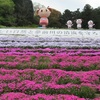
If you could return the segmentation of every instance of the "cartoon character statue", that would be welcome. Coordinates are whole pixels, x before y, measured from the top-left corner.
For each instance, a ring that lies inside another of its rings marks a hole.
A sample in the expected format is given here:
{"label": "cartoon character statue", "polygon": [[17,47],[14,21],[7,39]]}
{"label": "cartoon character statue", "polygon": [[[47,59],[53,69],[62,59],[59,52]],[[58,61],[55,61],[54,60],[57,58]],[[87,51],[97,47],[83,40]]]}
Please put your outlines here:
{"label": "cartoon character statue", "polygon": [[93,21],[91,20],[89,20],[88,23],[88,27],[89,29],[93,29],[94,24],[95,25]]}
{"label": "cartoon character statue", "polygon": [[48,8],[42,8],[37,10],[37,14],[41,17],[40,18],[39,24],[42,25],[42,28],[46,28],[46,27],[48,24],[49,23],[48,18],[50,16],[51,12],[51,8],[47,7]]}
{"label": "cartoon character statue", "polygon": [[82,25],[81,26],[82,22],[82,19],[78,19],[76,20],[77,28],[77,29],[81,29]]}
{"label": "cartoon character statue", "polygon": [[71,20],[68,20],[66,24],[68,27],[68,28],[72,28],[73,25]]}

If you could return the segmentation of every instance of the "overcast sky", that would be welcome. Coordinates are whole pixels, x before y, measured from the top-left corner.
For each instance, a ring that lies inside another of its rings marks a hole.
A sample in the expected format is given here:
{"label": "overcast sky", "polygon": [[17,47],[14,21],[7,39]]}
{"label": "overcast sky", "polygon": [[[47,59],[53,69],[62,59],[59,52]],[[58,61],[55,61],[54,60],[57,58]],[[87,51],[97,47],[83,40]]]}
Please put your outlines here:
{"label": "overcast sky", "polygon": [[76,8],[80,8],[81,11],[86,4],[90,4],[93,8],[96,8],[100,6],[100,0],[32,0],[33,2],[37,2],[47,7],[48,6],[52,8],[54,8],[62,12],[63,13],[65,9],[70,9],[68,10],[74,11],[78,9]]}

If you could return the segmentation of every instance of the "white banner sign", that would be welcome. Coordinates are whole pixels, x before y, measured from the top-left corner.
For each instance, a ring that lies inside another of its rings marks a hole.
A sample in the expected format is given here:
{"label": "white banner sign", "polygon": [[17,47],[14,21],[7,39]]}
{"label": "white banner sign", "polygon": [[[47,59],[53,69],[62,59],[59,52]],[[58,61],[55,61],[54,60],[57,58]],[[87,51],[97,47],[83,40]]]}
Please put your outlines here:
{"label": "white banner sign", "polygon": [[51,46],[70,47],[68,46],[73,47],[77,47],[81,46],[82,47],[86,46],[93,47],[100,47],[100,30],[75,30],[59,29],[0,29],[0,45],[1,47],[6,46],[33,46],[31,47],[40,46]]}

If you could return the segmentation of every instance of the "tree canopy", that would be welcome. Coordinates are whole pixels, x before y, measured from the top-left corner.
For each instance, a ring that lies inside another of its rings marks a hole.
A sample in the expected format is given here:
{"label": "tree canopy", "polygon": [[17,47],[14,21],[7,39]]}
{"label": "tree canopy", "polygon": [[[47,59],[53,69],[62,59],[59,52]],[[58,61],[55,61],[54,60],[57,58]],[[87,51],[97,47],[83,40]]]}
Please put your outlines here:
{"label": "tree canopy", "polygon": [[16,22],[18,26],[22,26],[29,25],[33,23],[34,13],[32,2],[31,0],[13,0],[13,1],[15,4],[15,10]]}
{"label": "tree canopy", "polygon": [[13,1],[11,0],[0,0],[0,25],[9,26],[10,26],[14,25],[16,18],[14,16],[14,9],[15,5]]}
{"label": "tree canopy", "polygon": [[[33,24],[38,25],[39,25],[39,17],[35,14],[34,14],[37,9],[42,7],[46,7],[45,6],[39,3],[34,3],[30,0],[0,0],[0,26],[8,26],[6,27],[13,26],[29,26]],[[76,28],[76,19],[80,19],[79,18],[83,19],[82,28],[86,29],[88,28],[88,24],[86,23],[90,20],[94,20],[93,21],[95,25],[94,28],[99,29],[100,29],[100,7],[96,8],[95,9],[90,6],[92,5],[86,4],[81,12],[79,8],[78,9],[74,11],[69,11],[71,10],[67,9],[61,14],[61,12],[56,10],[57,9],[52,8],[52,10],[51,14],[49,18],[49,23],[48,27],[62,28],[66,28],[66,25],[65,25],[68,20],[72,20],[73,24],[73,28]]]}
{"label": "tree canopy", "polygon": [[86,4],[83,9],[82,11],[78,11],[80,10],[78,9],[75,11],[71,11],[67,9],[65,10],[61,17],[61,21],[60,21],[62,25],[60,26],[66,27],[64,26],[65,24],[68,20],[72,20],[74,25],[73,28],[76,28],[76,24],[75,20],[81,18],[83,20],[82,24],[82,28],[87,29],[88,28],[88,24],[87,24],[89,20],[93,20],[93,21],[95,24],[94,28],[99,29],[100,29],[100,7],[94,9],[88,4]]}
{"label": "tree canopy", "polygon": [[0,0],[0,25],[7,26],[27,26],[33,24],[34,13],[32,1],[30,0]]}
{"label": "tree canopy", "polygon": [[50,17],[49,18],[49,27],[53,27],[57,28],[61,27],[60,19],[61,15],[62,14],[58,11],[52,8]]}

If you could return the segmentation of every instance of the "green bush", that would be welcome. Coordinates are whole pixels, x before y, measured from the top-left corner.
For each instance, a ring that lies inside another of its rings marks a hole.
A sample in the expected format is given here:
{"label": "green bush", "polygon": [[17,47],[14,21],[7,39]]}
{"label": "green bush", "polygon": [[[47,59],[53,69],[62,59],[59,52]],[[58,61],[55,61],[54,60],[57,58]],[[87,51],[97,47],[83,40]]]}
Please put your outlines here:
{"label": "green bush", "polygon": [[[79,87],[73,86],[74,87],[66,88],[57,89],[51,88],[47,88],[41,89],[33,90],[30,88],[24,91],[25,94],[32,95],[39,93],[42,93],[47,95],[62,94],[66,94],[75,95],[82,98],[88,98],[92,99],[95,98],[95,90],[94,90],[91,88],[87,86],[83,86]],[[13,90],[7,86],[6,86],[3,91],[3,93],[12,92],[17,91],[18,93],[18,91],[22,92],[22,90],[17,89],[19,90],[15,89]]]}
{"label": "green bush", "polygon": [[0,28],[6,28],[6,26],[0,25]]}
{"label": "green bush", "polygon": [[62,77],[58,80],[57,84],[64,84],[71,83],[76,84],[80,84],[81,82],[79,78],[73,79],[71,79],[71,78],[67,76],[68,77],[63,78],[65,77]]}
{"label": "green bush", "polygon": [[52,89],[50,88],[41,90],[41,93],[49,94],[53,95],[51,94],[71,94],[84,98],[92,98],[90,99],[95,98],[95,91],[89,87],[85,86],[81,86],[80,88],[76,87],[73,86],[72,88],[68,89],[69,88],[59,89]]}
{"label": "green bush", "polygon": [[71,93],[80,97],[85,98],[95,98],[95,91],[89,87],[85,86],[81,86],[80,88],[76,88],[76,87],[71,88],[70,93]]}

